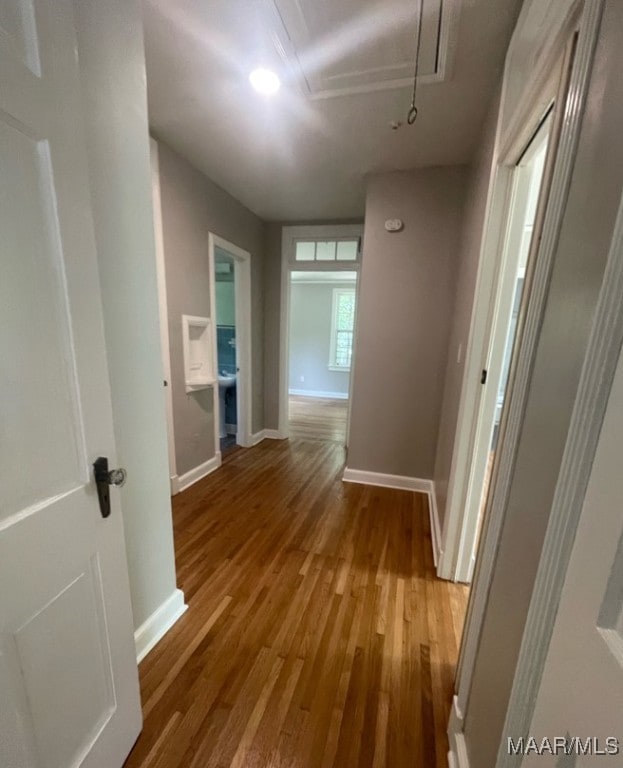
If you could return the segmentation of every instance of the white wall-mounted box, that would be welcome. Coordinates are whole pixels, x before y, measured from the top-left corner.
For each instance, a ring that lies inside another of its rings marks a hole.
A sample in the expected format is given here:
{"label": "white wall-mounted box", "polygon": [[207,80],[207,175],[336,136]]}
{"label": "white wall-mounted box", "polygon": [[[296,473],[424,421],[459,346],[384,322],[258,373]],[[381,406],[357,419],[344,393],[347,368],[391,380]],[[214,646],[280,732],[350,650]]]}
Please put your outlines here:
{"label": "white wall-mounted box", "polygon": [[187,393],[214,386],[215,382],[213,339],[210,318],[185,315],[182,315],[183,345],[185,384],[185,389]]}

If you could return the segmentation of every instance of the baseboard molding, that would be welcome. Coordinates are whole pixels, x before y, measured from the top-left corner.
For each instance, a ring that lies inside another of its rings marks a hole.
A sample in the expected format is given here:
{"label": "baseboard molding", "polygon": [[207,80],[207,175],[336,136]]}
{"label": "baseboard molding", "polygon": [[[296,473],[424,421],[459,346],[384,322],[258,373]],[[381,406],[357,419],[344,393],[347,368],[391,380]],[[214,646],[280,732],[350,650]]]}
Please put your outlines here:
{"label": "baseboard molding", "polygon": [[175,476],[171,479],[172,491],[173,495],[186,489],[195,483],[220,467],[222,462],[221,452],[217,451],[216,455],[210,459],[186,473],[180,476]]}
{"label": "baseboard molding", "polygon": [[353,469],[346,467],[343,474],[343,481],[411,491],[426,493],[430,493],[432,484],[431,480],[398,475],[388,474],[362,470]]}
{"label": "baseboard molding", "polygon": [[237,433],[237,424],[232,424],[226,423],[225,427],[226,429],[226,433],[229,435],[236,435]]}
{"label": "baseboard molding", "polygon": [[264,429],[260,431],[251,435],[250,447],[254,446],[261,442],[262,440],[267,439],[271,439],[282,440],[287,438],[278,430],[268,429]]}
{"label": "baseboard molding", "polygon": [[264,431],[266,439],[271,439],[282,440],[287,439],[287,435],[284,434],[278,430],[270,429],[265,429]]}
{"label": "baseboard molding", "polygon": [[352,469],[346,467],[343,474],[343,481],[377,486],[423,493],[428,496],[428,503],[434,564],[436,568],[440,554],[440,544],[441,538],[434,484],[433,480]]}
{"label": "baseboard molding", "polygon": [[134,633],[137,663],[141,662],[150,651],[186,611],[188,607],[184,601],[184,594],[180,589],[176,589],[148,618]]}
{"label": "baseboard molding", "polygon": [[449,768],[469,768],[469,762],[463,730],[463,718],[458,706],[457,697],[454,695],[448,726],[448,733],[449,747],[448,758]]}
{"label": "baseboard molding", "polygon": [[348,393],[339,392],[321,391],[297,389],[289,389],[288,391],[290,395],[294,395],[325,399],[343,399],[347,400],[349,396]]}
{"label": "baseboard molding", "polygon": [[251,435],[250,443],[249,447],[253,447],[265,439],[266,439],[266,430],[260,430],[260,431]]}

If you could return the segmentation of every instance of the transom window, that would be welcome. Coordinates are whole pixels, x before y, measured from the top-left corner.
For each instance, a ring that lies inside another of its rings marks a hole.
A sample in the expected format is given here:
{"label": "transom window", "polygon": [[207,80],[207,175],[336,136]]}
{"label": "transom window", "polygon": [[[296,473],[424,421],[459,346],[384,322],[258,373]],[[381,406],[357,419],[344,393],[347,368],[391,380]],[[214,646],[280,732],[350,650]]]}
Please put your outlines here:
{"label": "transom window", "polygon": [[352,262],[358,260],[359,250],[359,239],[344,239],[342,240],[302,240],[296,241],[295,248],[295,261],[302,262]]}
{"label": "transom window", "polygon": [[351,367],[354,331],[356,294],[354,288],[335,288],[333,292],[333,303],[329,368],[333,370],[348,371]]}

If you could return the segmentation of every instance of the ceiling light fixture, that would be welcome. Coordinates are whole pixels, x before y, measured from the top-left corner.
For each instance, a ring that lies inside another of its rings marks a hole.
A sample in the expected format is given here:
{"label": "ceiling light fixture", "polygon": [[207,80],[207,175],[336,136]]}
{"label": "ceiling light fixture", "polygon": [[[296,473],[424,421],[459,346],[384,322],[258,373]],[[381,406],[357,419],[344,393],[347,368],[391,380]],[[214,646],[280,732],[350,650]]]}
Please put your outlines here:
{"label": "ceiling light fixture", "polygon": [[266,95],[271,95],[275,93],[279,90],[281,84],[278,76],[273,71],[263,68],[257,68],[250,73],[249,80],[251,84],[257,92]]}

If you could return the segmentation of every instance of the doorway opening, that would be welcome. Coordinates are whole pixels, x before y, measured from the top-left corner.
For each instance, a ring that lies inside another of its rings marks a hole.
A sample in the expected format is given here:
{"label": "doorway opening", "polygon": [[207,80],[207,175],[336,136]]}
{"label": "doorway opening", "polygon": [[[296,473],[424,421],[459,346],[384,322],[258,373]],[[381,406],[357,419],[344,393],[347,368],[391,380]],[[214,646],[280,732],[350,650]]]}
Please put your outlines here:
{"label": "doorway opening", "polygon": [[279,427],[280,436],[332,440],[347,446],[350,414],[350,384],[354,362],[358,279],[361,251],[361,224],[345,225],[284,226],[282,244],[281,336],[280,348]]}
{"label": "doorway opening", "polygon": [[552,123],[551,110],[542,122],[513,170],[512,193],[508,216],[507,231],[504,253],[507,274],[502,281],[498,316],[495,321],[499,326],[499,332],[494,336],[490,357],[501,361],[492,422],[489,427],[488,447],[485,472],[474,520],[467,520],[468,526],[465,532],[466,545],[471,547],[467,581],[471,581],[490,483],[499,434],[503,408],[506,397],[513,350],[517,337],[528,264],[540,193],[543,186],[545,163]]}
{"label": "doorway opening", "polygon": [[210,271],[213,276],[211,283],[211,303],[214,320],[212,325],[213,333],[214,366],[217,373],[214,389],[215,444],[222,457],[239,447],[247,447],[252,444],[251,429],[251,397],[250,254],[237,246],[210,233],[209,240]]}
{"label": "doorway opening", "polygon": [[357,271],[293,270],[290,274],[289,293],[290,297],[288,375],[289,431],[291,437],[307,437],[346,442],[356,309]]}
{"label": "doorway opening", "polygon": [[216,247],[215,252],[216,329],[217,335],[217,362],[219,401],[219,440],[221,455],[224,456],[236,447],[237,423],[237,387],[236,383],[238,368],[236,357],[235,273],[235,262],[233,257],[221,248]]}

